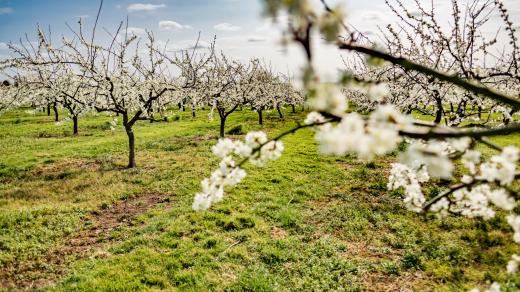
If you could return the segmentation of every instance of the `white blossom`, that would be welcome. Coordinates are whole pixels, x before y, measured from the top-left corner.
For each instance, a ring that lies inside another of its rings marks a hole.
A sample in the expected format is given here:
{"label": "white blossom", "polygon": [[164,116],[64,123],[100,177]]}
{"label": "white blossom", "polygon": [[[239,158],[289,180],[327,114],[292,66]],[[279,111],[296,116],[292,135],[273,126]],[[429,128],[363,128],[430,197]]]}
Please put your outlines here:
{"label": "white blossom", "polygon": [[313,125],[311,124],[321,123],[325,121],[325,119],[320,113],[316,112],[310,112],[307,116],[304,122],[305,125]]}
{"label": "white blossom", "polygon": [[481,160],[481,153],[477,151],[471,150],[467,150],[464,154],[461,159],[462,162],[464,166],[468,169],[471,174],[475,174],[476,172],[476,166]]}
{"label": "white blossom", "polygon": [[502,209],[510,211],[516,207],[516,202],[513,198],[508,195],[504,189],[501,188],[488,192],[488,197],[491,202],[498,207]]}
{"label": "white blossom", "polygon": [[252,154],[252,148],[243,142],[238,140],[234,142],[234,153],[239,156],[242,157],[246,157]]}
{"label": "white blossom", "polygon": [[495,217],[495,212],[489,205],[489,199],[490,189],[489,185],[485,184],[474,187],[470,190],[463,188],[458,190],[453,193],[455,204],[450,210],[450,211],[455,213],[459,213],[464,216],[470,218],[475,218],[480,217],[484,219],[489,219]]}
{"label": "white blossom", "polygon": [[520,256],[513,254],[510,261],[508,262],[507,267],[507,272],[511,274],[515,274],[517,272],[519,263],[520,263]]}
{"label": "white blossom", "polygon": [[486,288],[485,292],[501,292],[501,287],[499,283],[495,282],[493,282],[491,286],[487,289]]}
{"label": "white blossom", "polygon": [[516,164],[518,157],[518,149],[514,147],[506,147],[500,155],[492,156],[490,160],[480,165],[480,174],[478,178],[489,182],[493,182],[497,181],[503,186],[509,186],[513,181],[515,177],[516,173]]}
{"label": "white blossom", "polygon": [[328,112],[340,116],[344,114],[347,109],[347,104],[346,99],[342,92],[333,84],[329,83],[320,83],[314,86],[315,95],[309,102],[312,109],[319,112]]}
{"label": "white blossom", "polygon": [[225,138],[224,139],[220,139],[217,144],[212,147],[212,152],[217,156],[223,158],[229,155],[229,153],[233,151],[235,149],[235,145],[231,139]]}
{"label": "white blossom", "polygon": [[520,243],[520,216],[514,215],[508,215],[506,218],[507,221],[509,225],[513,228],[514,234],[513,238],[516,243]]}
{"label": "white blossom", "polygon": [[443,217],[447,216],[449,208],[449,200],[444,197],[443,197],[435,203],[431,205],[430,210],[432,212],[436,213],[440,213],[442,217]]}
{"label": "white blossom", "polygon": [[381,101],[390,94],[390,91],[387,84],[383,83],[378,83],[380,84],[370,86],[367,91],[367,94],[370,99],[374,101],[379,102]]}
{"label": "white blossom", "polygon": [[256,132],[250,132],[246,135],[245,140],[246,143],[249,147],[254,148],[255,148],[267,142],[267,136],[264,132],[260,131]]}

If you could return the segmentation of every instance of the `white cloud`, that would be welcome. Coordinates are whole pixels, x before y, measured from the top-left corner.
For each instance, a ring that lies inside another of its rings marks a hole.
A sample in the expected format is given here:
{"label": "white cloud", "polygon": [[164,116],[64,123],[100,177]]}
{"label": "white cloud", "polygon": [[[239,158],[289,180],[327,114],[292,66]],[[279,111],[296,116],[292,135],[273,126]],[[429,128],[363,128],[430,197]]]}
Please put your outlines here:
{"label": "white cloud", "polygon": [[153,4],[137,3],[133,3],[129,5],[128,5],[127,9],[129,12],[148,11],[146,12],[157,10],[157,9],[166,7],[166,5],[164,4]]}
{"label": "white cloud", "polygon": [[8,45],[6,43],[2,42],[0,42],[0,50],[3,50],[8,49]]}
{"label": "white cloud", "polygon": [[14,12],[14,9],[13,9],[9,7],[0,7],[0,15],[6,14],[10,14]]}
{"label": "white cloud", "polygon": [[249,36],[247,39],[248,42],[264,42],[268,40],[268,38],[260,36]]}
{"label": "white cloud", "polygon": [[192,27],[188,25],[183,25],[177,22],[173,21],[164,20],[159,22],[159,28],[167,30],[177,30],[188,29],[192,29]]}
{"label": "white cloud", "polygon": [[241,27],[233,25],[229,23],[222,23],[218,24],[213,27],[215,30],[222,31],[237,31],[241,29]]}

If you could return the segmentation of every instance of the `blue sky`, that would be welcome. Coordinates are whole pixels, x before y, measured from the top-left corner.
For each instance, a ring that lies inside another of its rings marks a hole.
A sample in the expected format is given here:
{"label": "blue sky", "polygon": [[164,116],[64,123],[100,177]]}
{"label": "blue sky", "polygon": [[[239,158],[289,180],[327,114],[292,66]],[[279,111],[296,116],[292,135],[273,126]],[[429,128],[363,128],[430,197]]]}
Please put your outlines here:
{"label": "blue sky", "polygon": [[[280,37],[280,29],[271,25],[269,21],[261,17],[262,6],[260,0],[105,0],[98,27],[97,37],[100,42],[109,37],[101,28],[114,32],[118,24],[128,16],[131,31],[141,35],[145,30],[152,30],[158,39],[164,42],[168,40],[172,50],[190,47],[201,30],[203,40],[209,42],[217,34],[217,47],[235,58],[245,60],[253,56],[261,57],[267,62],[271,62],[277,70],[295,72],[303,63],[303,58],[299,49],[292,47],[284,49],[279,45]],[[51,27],[54,40],[62,34],[71,35],[65,22],[76,28],[78,19],[82,17],[88,29],[94,21],[99,2],[95,0],[0,0],[0,57],[5,57],[7,53],[5,42],[14,41],[28,33],[30,40],[35,40],[35,28],[37,23],[46,28]],[[376,32],[378,27],[395,21],[384,4],[384,0],[329,0],[329,2],[341,2],[346,8],[348,20],[364,32]],[[320,53],[317,62],[322,73],[333,75],[337,68],[341,67],[341,59],[338,52],[318,42],[316,46]],[[520,0],[503,0],[512,13],[512,19],[520,23]],[[433,0],[440,10],[447,5],[448,0]]]}

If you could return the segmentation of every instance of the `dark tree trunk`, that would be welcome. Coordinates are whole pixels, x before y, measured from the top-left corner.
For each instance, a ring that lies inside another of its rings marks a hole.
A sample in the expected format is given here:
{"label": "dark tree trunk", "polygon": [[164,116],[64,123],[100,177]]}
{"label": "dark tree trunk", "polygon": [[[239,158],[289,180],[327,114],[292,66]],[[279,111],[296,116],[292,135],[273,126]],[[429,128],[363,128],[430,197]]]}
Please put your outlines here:
{"label": "dark tree trunk", "polygon": [[128,156],[128,164],[127,168],[134,168],[136,167],[135,154],[135,135],[134,135],[132,127],[128,126],[125,126],[126,133],[128,137],[128,145],[129,149]]}
{"label": "dark tree trunk", "polygon": [[436,98],[436,107],[437,107],[435,120],[434,123],[438,124],[440,123],[442,119],[443,111],[442,99],[438,98]]}
{"label": "dark tree trunk", "polygon": [[296,113],[296,109],[294,104],[292,104],[291,103],[292,113]]}
{"label": "dark tree trunk", "polygon": [[284,117],[279,105],[277,105],[276,108],[279,115],[279,118],[283,119],[282,118]]}
{"label": "dark tree trunk", "polygon": [[259,120],[257,121],[259,121],[259,125],[263,125],[263,110],[260,109],[256,112],[258,112],[258,116]]}
{"label": "dark tree trunk", "polygon": [[50,116],[51,115],[50,108],[50,103],[48,103],[47,106],[47,116]]}
{"label": "dark tree trunk", "polygon": [[220,137],[223,138],[224,138],[225,134],[225,127],[226,117],[221,115],[220,118]]}
{"label": "dark tree trunk", "polygon": [[55,120],[55,122],[58,122],[59,120],[59,114],[57,106],[57,104],[58,103],[54,102],[52,107],[53,107],[54,114]]}
{"label": "dark tree trunk", "polygon": [[131,127],[127,127],[126,129],[127,137],[128,135],[129,157],[128,168],[134,168],[136,167],[135,154],[135,137],[133,131]]}
{"label": "dark tree trunk", "polygon": [[128,156],[128,164],[127,168],[134,168],[136,167],[135,154],[135,138],[132,127],[133,125],[129,124],[128,114],[124,113],[123,114],[123,123],[128,139],[128,145],[129,149]]}
{"label": "dark tree trunk", "polygon": [[194,106],[192,108],[192,117],[195,118],[196,116],[196,110]]}
{"label": "dark tree trunk", "polygon": [[73,133],[74,135],[78,135],[79,131],[78,133],[78,118],[77,116],[73,116]]}

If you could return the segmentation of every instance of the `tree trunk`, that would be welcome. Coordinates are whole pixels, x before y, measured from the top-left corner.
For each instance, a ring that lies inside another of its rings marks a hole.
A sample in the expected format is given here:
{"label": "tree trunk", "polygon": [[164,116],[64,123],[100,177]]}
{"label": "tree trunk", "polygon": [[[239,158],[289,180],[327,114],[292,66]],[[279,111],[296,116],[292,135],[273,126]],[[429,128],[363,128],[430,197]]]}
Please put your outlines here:
{"label": "tree trunk", "polygon": [[77,116],[73,116],[73,133],[74,135],[78,135],[78,118]]}
{"label": "tree trunk", "polygon": [[125,125],[125,128],[128,138],[129,153],[128,168],[134,168],[136,167],[135,154],[135,137],[131,126]]}
{"label": "tree trunk", "polygon": [[292,104],[291,103],[292,113],[296,113],[296,109],[294,104]]}
{"label": "tree trunk", "polygon": [[259,125],[263,125],[263,112],[261,109],[257,111],[258,113],[259,121]]}
{"label": "tree trunk", "polygon": [[58,122],[59,120],[59,114],[57,106],[57,104],[55,101],[53,104],[53,108],[55,120],[55,122]]}
{"label": "tree trunk", "polygon": [[223,138],[224,138],[225,134],[225,127],[226,117],[225,117],[221,115],[220,118],[220,137]]}
{"label": "tree trunk", "polygon": [[196,111],[195,106],[192,106],[192,117],[195,118],[196,116]]}
{"label": "tree trunk", "polygon": [[277,105],[276,108],[279,115],[279,118],[283,119],[282,118],[284,117],[279,105]]}
{"label": "tree trunk", "polygon": [[436,104],[437,108],[436,115],[434,123],[439,124],[441,122],[442,118],[443,110],[442,99],[438,98],[436,98]]}
{"label": "tree trunk", "polygon": [[50,110],[50,103],[48,103],[47,106],[47,116],[50,116],[51,115]]}

